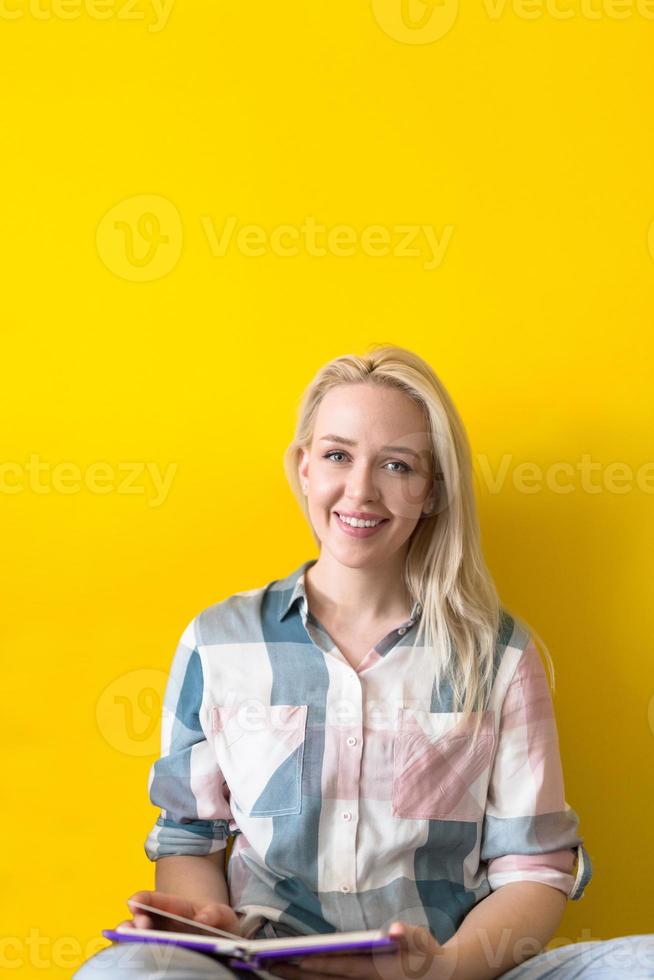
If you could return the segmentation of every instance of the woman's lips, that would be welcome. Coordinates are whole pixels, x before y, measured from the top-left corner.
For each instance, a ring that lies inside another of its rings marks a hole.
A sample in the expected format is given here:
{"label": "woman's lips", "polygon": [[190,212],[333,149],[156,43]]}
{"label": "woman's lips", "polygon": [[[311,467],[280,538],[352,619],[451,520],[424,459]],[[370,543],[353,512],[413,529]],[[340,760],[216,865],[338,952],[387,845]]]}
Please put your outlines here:
{"label": "woman's lips", "polygon": [[365,528],[354,527],[342,522],[337,513],[333,511],[333,516],[340,529],[346,534],[351,537],[358,538],[367,538],[372,536],[379,532],[388,523],[388,519],[384,519],[381,523],[373,527]]}

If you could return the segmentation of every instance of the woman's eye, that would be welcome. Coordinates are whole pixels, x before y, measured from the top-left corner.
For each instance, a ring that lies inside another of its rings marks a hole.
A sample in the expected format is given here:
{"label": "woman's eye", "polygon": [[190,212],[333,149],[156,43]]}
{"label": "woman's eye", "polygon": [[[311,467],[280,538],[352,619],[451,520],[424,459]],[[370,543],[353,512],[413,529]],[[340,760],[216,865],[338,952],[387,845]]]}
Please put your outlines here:
{"label": "woman's eye", "polygon": [[[404,468],[400,470],[393,470],[393,472],[402,474],[412,472],[412,469],[405,463],[401,461],[392,461],[385,465],[400,466]],[[340,451],[330,451],[322,458],[331,459],[335,456],[343,456],[347,455]]]}

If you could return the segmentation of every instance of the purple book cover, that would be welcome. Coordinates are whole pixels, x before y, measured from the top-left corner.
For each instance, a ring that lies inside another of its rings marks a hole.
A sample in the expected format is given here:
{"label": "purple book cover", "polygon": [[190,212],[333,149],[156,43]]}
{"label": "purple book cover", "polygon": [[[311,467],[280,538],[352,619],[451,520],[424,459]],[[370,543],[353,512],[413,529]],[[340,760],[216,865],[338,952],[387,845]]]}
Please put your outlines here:
{"label": "purple book cover", "polygon": [[324,943],[325,936],[320,935],[292,938],[305,940],[300,944],[285,944],[283,940],[278,940],[278,948],[257,950],[258,943],[267,945],[271,940],[218,940],[201,935],[174,933],[157,930],[130,930],[104,929],[102,935],[115,942],[145,942],[174,945],[196,950],[204,953],[229,958],[229,965],[243,969],[259,967],[274,959],[285,959],[316,954],[380,952],[389,953],[398,949],[396,941],[373,930],[359,935],[358,939],[347,939],[348,934],[343,934],[343,941],[328,945]]}

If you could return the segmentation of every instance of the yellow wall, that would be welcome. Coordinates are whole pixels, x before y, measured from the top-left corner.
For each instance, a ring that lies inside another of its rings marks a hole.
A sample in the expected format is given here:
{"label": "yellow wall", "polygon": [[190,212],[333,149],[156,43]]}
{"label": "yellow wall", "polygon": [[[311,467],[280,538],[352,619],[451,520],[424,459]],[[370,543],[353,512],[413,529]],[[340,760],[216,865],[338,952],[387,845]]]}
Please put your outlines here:
{"label": "yellow wall", "polygon": [[475,460],[485,552],[504,601],[541,633],[558,668],[555,698],[569,803],[577,810],[596,876],[583,901],[569,904],[558,934],[568,941],[650,931],[653,700],[651,595],[654,485],[651,309],[654,269],[651,109],[653,0],[446,0],[432,9],[420,0],[315,0],[287,4],[100,0],[1,0],[3,253],[2,626],[8,706],[0,715],[4,761],[3,963],[27,975],[65,977],[96,946],[100,931],[125,917],[127,895],[154,882],[142,843],[156,815],[147,798],[147,774],[157,751],[159,700],[176,641],[189,619],[208,604],[287,573],[316,552],[281,470],[300,392],[324,360],[385,340],[415,349],[433,365],[454,397],[468,428]]}

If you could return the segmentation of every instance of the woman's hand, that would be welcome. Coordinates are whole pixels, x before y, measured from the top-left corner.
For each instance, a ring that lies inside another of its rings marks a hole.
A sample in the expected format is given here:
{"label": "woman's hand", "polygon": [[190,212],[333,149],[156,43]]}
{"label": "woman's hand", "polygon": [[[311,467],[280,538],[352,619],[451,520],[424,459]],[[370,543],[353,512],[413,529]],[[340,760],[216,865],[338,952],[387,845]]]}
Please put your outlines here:
{"label": "woman's hand", "polygon": [[180,932],[194,932],[192,928],[182,923],[135,908],[131,909],[130,902],[137,901],[196,921],[200,924],[204,924],[240,935],[240,925],[238,917],[230,906],[215,902],[194,902],[176,895],[159,891],[144,891],[136,891],[127,901],[133,914],[133,919],[124,920],[120,925],[128,928],[151,929]]}
{"label": "woman's hand", "polygon": [[398,941],[399,948],[398,952],[345,955],[340,954],[310,955],[294,965],[283,963],[266,968],[273,974],[293,980],[331,980],[335,977],[342,978],[359,978],[363,980],[449,980],[455,970],[449,951],[439,944],[427,929],[395,921],[387,934]]}

